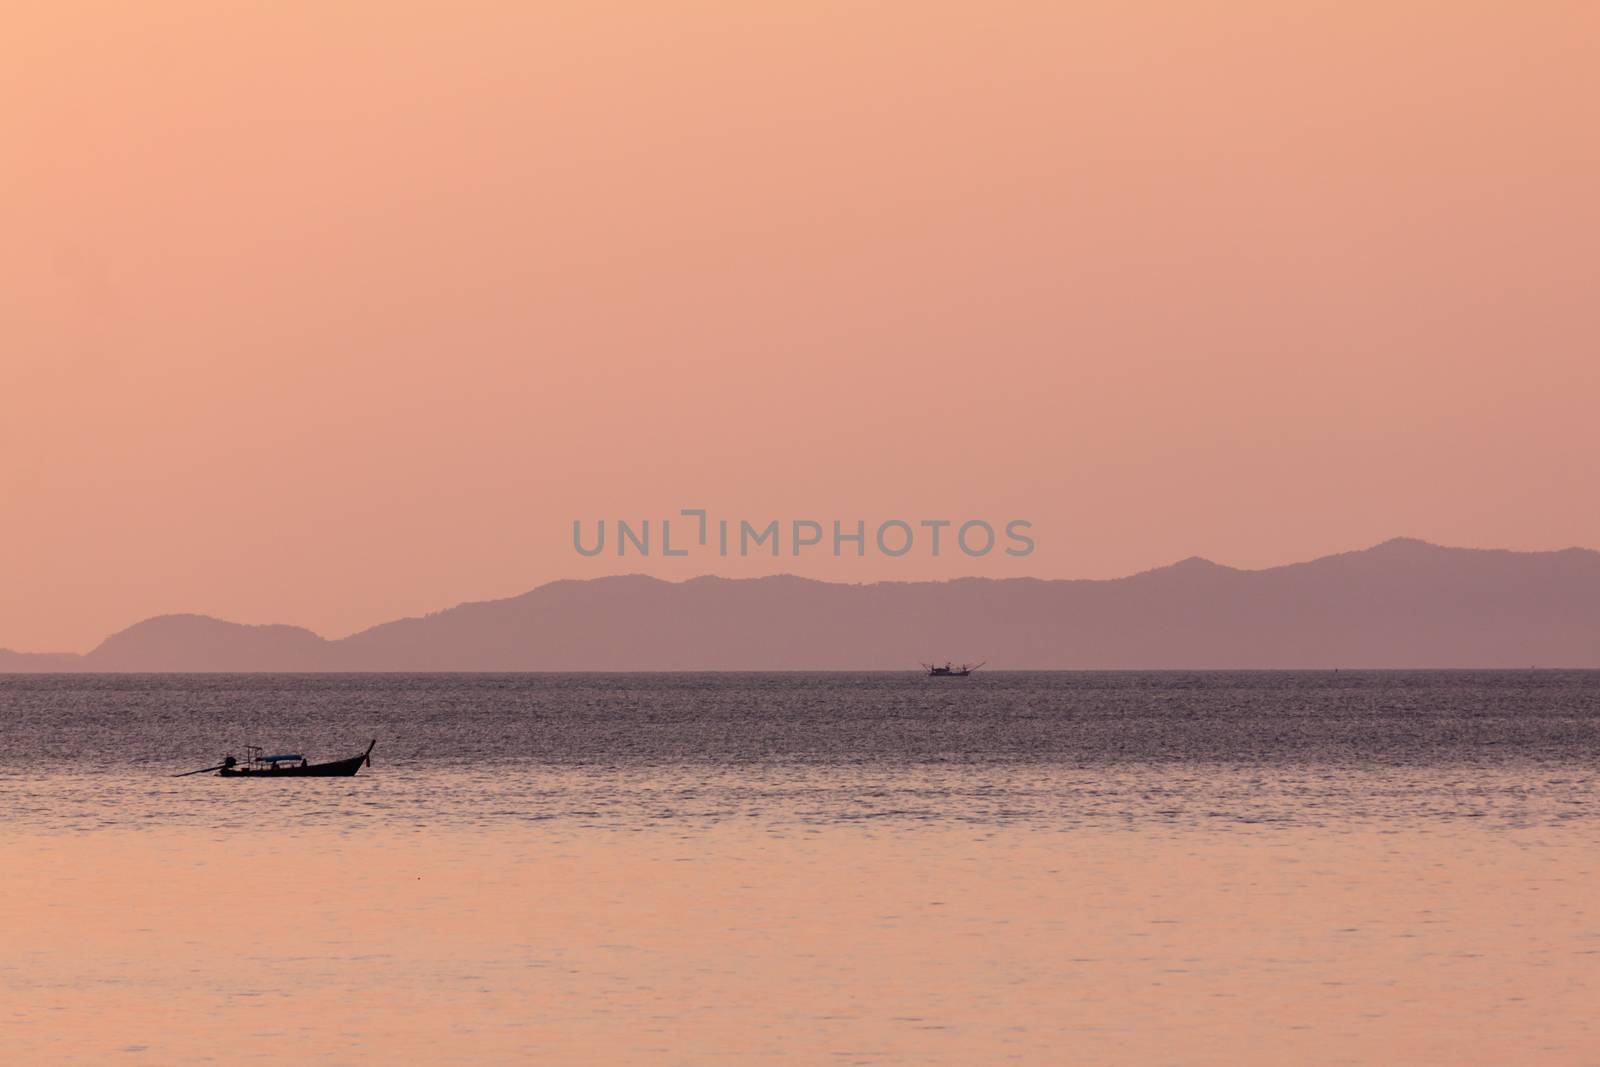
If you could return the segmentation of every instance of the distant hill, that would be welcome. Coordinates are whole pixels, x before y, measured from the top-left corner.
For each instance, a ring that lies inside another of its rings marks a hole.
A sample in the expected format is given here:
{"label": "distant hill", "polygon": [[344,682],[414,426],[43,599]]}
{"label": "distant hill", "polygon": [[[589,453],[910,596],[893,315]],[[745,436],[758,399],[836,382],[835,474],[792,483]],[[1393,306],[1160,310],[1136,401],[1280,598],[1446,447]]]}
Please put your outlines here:
{"label": "distant hill", "polygon": [[992,668],[1165,668],[1600,667],[1600,553],[1585,549],[1527,553],[1442,547],[1400,538],[1365,550],[1259,571],[1238,570],[1197,558],[1115,580],[964,579],[850,586],[785,576],[750,579],[697,578],[677,584],[639,575],[550,583],[515,598],[462,605],[429,616],[389,622],[334,642],[291,626],[245,626],[193,615],[155,617],[118,633],[84,656],[45,656],[0,652],[0,670],[154,671],[385,671],[909,669],[925,659],[987,660]]}
{"label": "distant hill", "polygon": [[90,669],[105,671],[153,671],[291,672],[329,669],[336,646],[307,629],[285,625],[242,625],[199,615],[185,614],[153,617],[110,636],[83,659]]}
{"label": "distant hill", "polygon": [[84,657],[74,653],[22,653],[0,648],[0,673],[37,672],[59,672],[83,670]]}

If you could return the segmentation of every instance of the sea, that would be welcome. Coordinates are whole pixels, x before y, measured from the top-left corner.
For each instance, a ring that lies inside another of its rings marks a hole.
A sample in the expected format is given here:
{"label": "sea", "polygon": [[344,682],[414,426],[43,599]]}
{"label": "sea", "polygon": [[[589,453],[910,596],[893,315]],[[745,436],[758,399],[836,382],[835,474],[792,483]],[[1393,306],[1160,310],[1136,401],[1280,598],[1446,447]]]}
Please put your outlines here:
{"label": "sea", "polygon": [[[1598,1064],[1600,1043],[1600,672],[983,672],[961,679],[899,673],[0,675],[0,1058],[9,1063],[306,1063],[977,1064]],[[371,766],[353,778],[256,780],[180,774],[258,745],[323,761],[360,753],[375,738]]]}

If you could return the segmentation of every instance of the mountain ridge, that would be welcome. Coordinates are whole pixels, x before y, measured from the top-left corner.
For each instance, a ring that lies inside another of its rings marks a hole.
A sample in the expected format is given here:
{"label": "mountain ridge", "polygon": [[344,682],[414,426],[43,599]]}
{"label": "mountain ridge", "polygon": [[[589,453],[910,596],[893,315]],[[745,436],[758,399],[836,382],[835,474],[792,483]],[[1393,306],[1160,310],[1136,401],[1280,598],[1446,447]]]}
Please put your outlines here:
{"label": "mountain ridge", "polygon": [[898,669],[928,658],[988,659],[993,667],[1049,669],[1600,666],[1600,552],[1580,547],[1541,552],[1444,547],[1404,536],[1358,550],[1257,570],[1237,569],[1196,556],[1116,579],[964,578],[915,582],[836,583],[786,574],[743,579],[704,575],[676,582],[639,574],[556,580],[508,598],[467,602],[424,615],[390,620],[332,641],[298,626],[238,624],[194,613],[156,616],[117,631],[86,654],[0,652],[0,672],[39,671],[360,671]]}

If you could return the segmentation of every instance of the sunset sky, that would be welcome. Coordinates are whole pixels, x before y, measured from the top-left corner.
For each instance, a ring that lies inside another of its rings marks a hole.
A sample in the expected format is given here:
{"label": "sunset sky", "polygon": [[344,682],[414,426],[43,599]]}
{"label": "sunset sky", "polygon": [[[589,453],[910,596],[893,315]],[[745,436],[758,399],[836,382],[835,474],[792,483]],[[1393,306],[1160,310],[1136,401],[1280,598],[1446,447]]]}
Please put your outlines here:
{"label": "sunset sky", "polygon": [[[1268,566],[1408,535],[1453,544],[1523,548],[1600,546],[1600,301],[1600,5],[1587,2],[1385,2],[799,3],[62,3],[8,6],[0,31],[0,648],[79,651],[146,615],[192,610],[244,622],[292,622],[335,637],[386,619],[519,592],[550,579],[640,570],[667,577],[788,571],[845,581],[985,575],[1116,576],[1197,554],[1239,566]],[[571,547],[572,520],[661,518],[691,506],[733,519],[1029,518],[1039,547],[1030,558],[582,559]]]}

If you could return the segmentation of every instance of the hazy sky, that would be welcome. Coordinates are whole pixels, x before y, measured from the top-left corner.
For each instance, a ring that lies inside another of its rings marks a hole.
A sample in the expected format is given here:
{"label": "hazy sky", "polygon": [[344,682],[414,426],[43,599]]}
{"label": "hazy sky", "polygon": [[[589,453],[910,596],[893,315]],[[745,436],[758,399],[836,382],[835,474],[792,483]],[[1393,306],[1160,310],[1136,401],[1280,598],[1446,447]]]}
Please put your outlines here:
{"label": "hazy sky", "polygon": [[[302,624],[334,637],[387,618],[520,591],[551,578],[643,569],[667,577],[790,570],[841,581],[966,575],[1113,576],[1196,554],[1247,567],[1286,562],[1407,534],[1454,544],[1536,548],[1600,544],[1600,302],[1600,6],[1587,2],[1366,2],[822,3],[62,3],[7,6],[0,34],[0,648],[80,650],[141,617],[176,610]],[[1030,558],[582,559],[571,548],[572,519],[657,517],[698,505],[726,518],[1030,518],[1039,547]]]}

